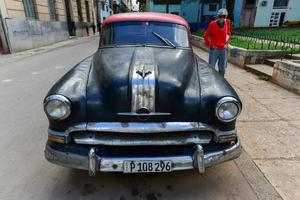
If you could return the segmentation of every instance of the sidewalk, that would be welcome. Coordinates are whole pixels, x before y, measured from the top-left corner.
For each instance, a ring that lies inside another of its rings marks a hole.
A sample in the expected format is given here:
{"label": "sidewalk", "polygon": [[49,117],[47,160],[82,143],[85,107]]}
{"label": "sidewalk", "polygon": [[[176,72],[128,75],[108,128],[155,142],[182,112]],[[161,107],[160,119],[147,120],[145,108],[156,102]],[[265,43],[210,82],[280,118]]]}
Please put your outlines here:
{"label": "sidewalk", "polygon": [[68,40],[67,40],[50,45],[37,48],[24,51],[16,53],[10,54],[0,54],[0,68],[2,64],[3,65],[7,63],[15,62],[15,61],[35,55],[38,55],[46,52],[55,50],[62,47],[76,45],[80,43],[88,40],[93,37],[99,37],[99,35],[97,33],[96,35],[92,35],[87,37],[72,37]]}
{"label": "sidewalk", "polygon": [[[243,103],[243,111],[237,123],[237,129],[242,142],[243,147],[246,152],[251,158],[256,166],[263,174],[283,199],[288,200],[293,200],[300,199],[300,96],[290,92],[270,82],[260,80],[254,75],[236,66],[229,63],[225,77],[231,84],[239,95]],[[246,174],[244,169],[240,169],[254,190],[255,190],[255,179],[248,174]],[[194,52],[204,59],[208,61],[208,53],[198,48],[194,48]],[[241,162],[237,158],[236,162],[238,167]],[[260,193],[258,188],[255,192]],[[258,198],[261,195],[257,194]]]}

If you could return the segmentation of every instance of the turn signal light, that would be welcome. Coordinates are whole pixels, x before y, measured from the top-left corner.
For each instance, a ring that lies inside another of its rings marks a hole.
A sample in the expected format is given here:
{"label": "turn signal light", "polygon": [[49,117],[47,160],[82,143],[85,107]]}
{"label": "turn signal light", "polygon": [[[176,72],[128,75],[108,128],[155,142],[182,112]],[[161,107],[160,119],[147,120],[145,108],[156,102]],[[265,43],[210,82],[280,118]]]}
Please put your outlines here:
{"label": "turn signal light", "polygon": [[55,142],[56,143],[60,143],[64,144],[65,142],[65,141],[64,137],[60,136],[48,135],[48,141]]}
{"label": "turn signal light", "polygon": [[237,139],[237,135],[233,134],[235,135],[225,135],[219,136],[219,143],[224,143],[233,142]]}

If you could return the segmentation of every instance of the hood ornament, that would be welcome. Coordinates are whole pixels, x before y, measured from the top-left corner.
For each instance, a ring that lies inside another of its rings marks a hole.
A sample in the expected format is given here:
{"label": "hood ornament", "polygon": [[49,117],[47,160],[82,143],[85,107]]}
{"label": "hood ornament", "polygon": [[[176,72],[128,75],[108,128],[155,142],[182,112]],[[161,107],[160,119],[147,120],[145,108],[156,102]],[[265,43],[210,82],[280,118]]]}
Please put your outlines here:
{"label": "hood ornament", "polygon": [[152,73],[151,71],[145,71],[144,69],[142,70],[137,70],[136,73],[140,75],[143,79],[148,75]]}

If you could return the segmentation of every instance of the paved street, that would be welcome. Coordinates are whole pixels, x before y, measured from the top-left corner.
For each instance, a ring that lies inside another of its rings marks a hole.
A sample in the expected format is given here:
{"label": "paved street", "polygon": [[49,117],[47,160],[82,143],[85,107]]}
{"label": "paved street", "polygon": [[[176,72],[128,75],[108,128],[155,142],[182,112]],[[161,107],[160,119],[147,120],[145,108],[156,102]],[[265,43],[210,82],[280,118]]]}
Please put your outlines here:
{"label": "paved street", "polygon": [[[300,144],[300,97],[271,83],[260,80],[255,76],[237,67],[230,65],[226,77],[237,91],[244,103],[244,109],[238,123],[238,128],[245,151],[239,159],[207,169],[206,174],[201,176],[192,171],[167,174],[143,175],[99,174],[95,177],[89,177],[86,171],[65,168],[48,163],[44,158],[43,152],[47,136],[47,120],[43,112],[42,101],[52,84],[73,66],[81,60],[96,51],[98,44],[98,38],[91,37],[80,42],[66,44],[58,48],[35,55],[19,58],[15,62],[13,57],[6,63],[0,62],[0,137],[0,200],[8,200],[89,199],[121,200],[140,199],[150,200],[163,199],[177,200],[220,199],[250,199],[285,199],[289,200],[300,199]],[[207,60],[207,53],[195,48],[196,53]]]}

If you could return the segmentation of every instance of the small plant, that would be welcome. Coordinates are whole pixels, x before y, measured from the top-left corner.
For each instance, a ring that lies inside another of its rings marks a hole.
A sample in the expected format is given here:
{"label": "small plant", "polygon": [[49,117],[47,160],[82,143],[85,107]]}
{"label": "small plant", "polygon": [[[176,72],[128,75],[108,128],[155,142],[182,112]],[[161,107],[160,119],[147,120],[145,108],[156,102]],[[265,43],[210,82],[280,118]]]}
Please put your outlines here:
{"label": "small plant", "polygon": [[266,75],[260,75],[258,78],[258,79],[266,81],[269,81],[271,77]]}

